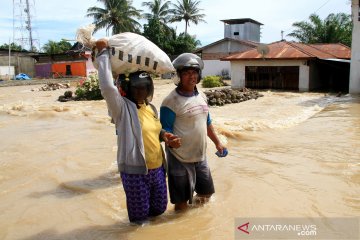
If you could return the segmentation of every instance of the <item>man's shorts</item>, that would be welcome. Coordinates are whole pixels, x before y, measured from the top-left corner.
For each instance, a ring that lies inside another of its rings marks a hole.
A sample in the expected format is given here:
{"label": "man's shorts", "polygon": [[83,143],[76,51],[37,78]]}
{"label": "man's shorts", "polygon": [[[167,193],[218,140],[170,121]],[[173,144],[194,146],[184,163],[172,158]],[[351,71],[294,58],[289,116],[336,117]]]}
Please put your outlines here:
{"label": "man's shorts", "polygon": [[194,190],[197,194],[206,195],[212,194],[215,192],[214,187],[212,176],[206,160],[198,162],[192,163],[185,163],[181,162],[173,155],[167,149],[168,173],[168,181],[170,197],[170,200],[172,204],[180,203],[189,201],[191,204]]}

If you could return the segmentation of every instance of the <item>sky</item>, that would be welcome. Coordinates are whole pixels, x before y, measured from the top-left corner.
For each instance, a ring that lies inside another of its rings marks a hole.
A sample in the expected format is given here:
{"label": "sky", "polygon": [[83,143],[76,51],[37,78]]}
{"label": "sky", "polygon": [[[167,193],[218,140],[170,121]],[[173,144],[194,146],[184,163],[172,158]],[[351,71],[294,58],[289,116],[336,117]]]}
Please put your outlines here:
{"label": "sky", "polygon": [[[263,43],[269,43],[281,40],[281,31],[284,31],[284,38],[287,40],[295,40],[285,36],[294,30],[292,23],[300,21],[308,21],[309,17],[312,13],[318,14],[322,20],[332,13],[337,13],[341,12],[351,14],[351,4],[349,0],[303,0],[299,1],[289,0],[199,0],[203,15],[206,23],[200,23],[196,25],[191,22],[187,32],[200,40],[202,47],[214,42],[220,40],[224,37],[224,23],[220,21],[225,19],[246,18],[250,18],[264,24],[261,29],[261,37],[260,41]],[[50,40],[59,41],[62,39],[67,39],[71,40],[75,39],[77,29],[92,23],[93,19],[85,16],[88,8],[94,6],[103,7],[102,3],[96,0],[28,0],[31,6],[33,33],[34,44],[37,50]],[[13,38],[18,39],[23,38],[28,39],[29,35],[27,31],[21,31],[21,26],[19,6],[20,3],[24,4],[26,0],[0,0],[0,45],[6,43],[13,42]],[[146,8],[141,6],[142,2],[151,0],[133,0],[133,6],[146,12],[150,11]],[[176,28],[177,34],[184,32],[185,26],[184,22],[169,25]],[[107,36],[103,30],[93,34],[96,39]],[[141,19],[140,24],[147,23]],[[174,4],[177,0],[171,0]]]}

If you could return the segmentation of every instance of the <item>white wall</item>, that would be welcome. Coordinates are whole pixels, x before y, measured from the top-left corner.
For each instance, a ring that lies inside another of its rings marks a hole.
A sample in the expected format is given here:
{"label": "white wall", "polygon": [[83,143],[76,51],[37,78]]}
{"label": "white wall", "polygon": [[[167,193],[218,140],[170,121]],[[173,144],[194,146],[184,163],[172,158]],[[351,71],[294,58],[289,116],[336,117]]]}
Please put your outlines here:
{"label": "white wall", "polygon": [[221,75],[221,71],[224,69],[226,69],[230,75],[231,71],[230,62],[226,61],[214,60],[204,60],[204,68],[202,72],[202,76],[217,75]]}
{"label": "white wall", "polygon": [[360,23],[359,19],[360,17],[359,0],[352,0],[352,10],[353,22],[352,43],[351,60],[350,71],[350,75],[349,92],[353,94],[359,94],[360,92]]}
{"label": "white wall", "polygon": [[302,64],[300,64],[299,73],[299,91],[301,92],[305,92],[309,91],[310,84],[309,83],[310,73],[309,75],[310,69],[310,67],[306,65]]}
{"label": "white wall", "polygon": [[268,60],[264,61],[231,61],[231,84],[232,88],[241,88],[245,87],[245,66],[299,66],[299,91],[309,91],[309,66],[306,65],[304,61],[294,60],[281,60],[271,61]]}
{"label": "white wall", "polygon": [[86,76],[88,77],[92,74],[96,72],[97,72],[97,70],[94,65],[92,61],[91,54],[91,52],[86,52],[85,54],[87,55],[84,55],[88,57],[88,58],[86,62]]}
{"label": "white wall", "polygon": [[15,75],[15,71],[14,66],[0,66],[0,78],[4,80],[6,80],[13,79]]}

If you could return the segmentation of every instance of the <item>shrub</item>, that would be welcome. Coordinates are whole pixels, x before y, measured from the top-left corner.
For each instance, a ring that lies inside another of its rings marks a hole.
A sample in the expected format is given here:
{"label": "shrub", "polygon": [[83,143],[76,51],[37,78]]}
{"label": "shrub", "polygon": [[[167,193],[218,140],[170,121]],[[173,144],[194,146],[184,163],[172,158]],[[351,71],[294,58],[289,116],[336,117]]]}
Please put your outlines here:
{"label": "shrub", "polygon": [[78,86],[75,92],[76,98],[76,100],[99,100],[103,99],[100,89],[98,75],[96,74],[92,74],[94,75],[91,75],[78,85]]}
{"label": "shrub", "polygon": [[221,82],[221,77],[217,76],[207,76],[203,78],[202,82],[202,86],[205,88],[221,87],[223,84]]}

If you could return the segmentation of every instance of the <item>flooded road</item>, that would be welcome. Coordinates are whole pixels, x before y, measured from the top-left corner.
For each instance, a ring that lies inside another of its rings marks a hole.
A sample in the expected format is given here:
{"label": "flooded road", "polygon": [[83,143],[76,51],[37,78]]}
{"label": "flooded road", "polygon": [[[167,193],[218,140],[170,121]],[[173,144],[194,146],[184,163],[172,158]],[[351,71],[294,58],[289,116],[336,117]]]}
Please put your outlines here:
{"label": "flooded road", "polygon": [[[0,87],[0,239],[22,239],[26,240],[53,239],[234,239],[234,220],[240,217],[344,217],[360,216],[360,98],[348,96],[337,97],[316,93],[264,92],[264,97],[236,104],[210,108],[214,126],[229,149],[229,156],[225,158],[216,158],[214,145],[209,140],[208,157],[214,180],[216,193],[207,205],[195,206],[185,213],[175,213],[169,202],[167,212],[144,227],[131,227],[128,221],[124,194],[116,164],[116,140],[114,127],[110,122],[104,101],[71,102],[61,103],[56,101],[57,97],[63,94],[64,90],[46,92],[30,91],[35,86]],[[154,103],[158,108],[162,100],[174,87],[172,83],[156,82]]]}

